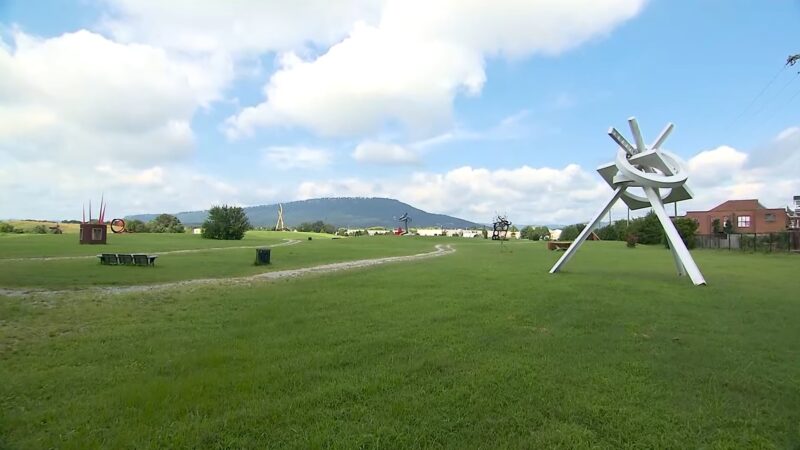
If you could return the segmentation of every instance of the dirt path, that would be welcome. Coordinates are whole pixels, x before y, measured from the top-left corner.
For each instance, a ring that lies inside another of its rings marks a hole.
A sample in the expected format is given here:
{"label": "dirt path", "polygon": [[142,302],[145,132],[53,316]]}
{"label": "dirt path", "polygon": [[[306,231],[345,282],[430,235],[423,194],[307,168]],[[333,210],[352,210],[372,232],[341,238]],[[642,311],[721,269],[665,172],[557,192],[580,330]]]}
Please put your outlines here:
{"label": "dirt path", "polygon": [[[61,295],[87,292],[105,294],[114,294],[143,292],[215,284],[239,285],[288,278],[294,278],[314,274],[325,274],[340,271],[391,263],[418,260],[446,255],[457,251],[450,245],[437,244],[434,251],[412,255],[388,257],[341,262],[302,268],[268,272],[242,277],[216,278],[187,280],[147,285],[119,286],[98,286],[72,290],[46,290],[24,289],[10,289],[0,288],[0,296],[17,297],[36,295]],[[289,242],[277,245],[293,245]]]}
{"label": "dirt path", "polygon": [[[139,253],[155,255],[161,255],[187,253],[192,253],[208,251],[214,251],[234,249],[250,249],[267,247],[271,248],[292,245],[300,243],[300,240],[292,239],[283,239],[284,242],[272,245],[239,246],[227,247],[217,247],[194,249],[189,249],[155,252],[148,252],[144,251]],[[0,262],[13,261],[47,261],[62,260],[85,259],[96,258],[96,255],[82,255],[80,256],[43,257],[6,258],[0,258]]]}

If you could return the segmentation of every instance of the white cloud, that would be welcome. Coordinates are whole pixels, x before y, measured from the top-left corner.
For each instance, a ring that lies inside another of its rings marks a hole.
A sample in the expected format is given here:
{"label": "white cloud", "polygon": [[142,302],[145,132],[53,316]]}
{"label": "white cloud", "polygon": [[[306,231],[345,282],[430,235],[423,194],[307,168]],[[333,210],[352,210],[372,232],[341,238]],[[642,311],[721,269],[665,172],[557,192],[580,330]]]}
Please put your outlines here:
{"label": "white cloud", "polygon": [[740,171],[744,166],[747,160],[747,154],[728,146],[721,146],[711,150],[702,151],[690,159],[687,163],[687,167],[691,176],[691,185],[700,187],[707,186],[712,186],[732,182],[734,177],[739,175]]}
{"label": "white cloud", "polygon": [[274,146],[268,148],[263,151],[263,158],[265,163],[270,166],[275,166],[282,170],[297,169],[320,169],[327,166],[331,163],[332,157],[330,150],[313,148],[301,146]]}
{"label": "white cloud", "polygon": [[416,153],[406,148],[399,145],[373,141],[365,141],[357,145],[351,156],[358,162],[391,165],[412,165],[420,163],[419,158]]}
{"label": "white cloud", "polygon": [[160,49],[138,44],[122,45],[86,30],[47,39],[38,39],[20,32],[14,35],[14,50],[0,48],[0,133],[0,150],[21,159],[49,158],[72,162],[113,160],[145,165],[158,161],[184,157],[192,151],[194,143],[190,122],[195,111],[220,97],[217,82],[204,76],[202,71],[191,64],[171,59]]}
{"label": "white cloud", "polygon": [[[689,177],[688,182],[696,197],[685,203],[685,209],[704,210],[731,199],[759,199],[766,207],[782,207],[788,204],[792,196],[800,193],[800,180],[796,175],[800,169],[800,152],[800,138],[792,132],[784,131],[768,145],[748,154],[728,146],[723,146],[700,152],[688,161]],[[795,155],[787,157],[788,151],[793,151]],[[761,159],[760,163],[754,163],[753,159]],[[793,144],[786,140],[794,140]]]}
{"label": "white cloud", "polygon": [[184,0],[103,0],[111,7],[111,11],[100,26],[122,42],[143,42],[181,52],[199,53],[252,54],[301,48],[309,44],[329,45],[339,41],[349,32],[356,21],[376,20],[384,2],[372,0],[308,0],[289,2],[282,0],[232,0],[223,2]]}
{"label": "white cloud", "polygon": [[175,212],[197,209],[205,209],[214,204],[239,202],[248,204],[268,202],[276,199],[274,193],[257,191],[257,184],[239,180],[234,183],[208,174],[200,173],[172,164],[151,166],[138,169],[122,163],[106,163],[93,166],[65,168],[62,162],[44,160],[23,162],[4,158],[0,154],[0,218],[80,219],[81,215],[81,204],[88,201],[99,202],[102,193],[109,205],[108,218],[138,213],[161,212]]}
{"label": "white cloud", "polygon": [[352,135],[370,132],[388,124],[399,124],[418,136],[430,136],[450,124],[453,98],[460,93],[475,94],[480,92],[486,79],[484,68],[485,58],[494,55],[517,57],[538,53],[556,54],[574,47],[594,37],[605,35],[622,22],[636,15],[642,7],[643,0],[607,0],[602,2],[509,0],[498,2],[452,0],[433,2],[418,0],[391,0],[387,4],[377,25],[361,23],[343,40],[318,57],[303,59],[294,52],[287,53],[265,87],[265,102],[247,108],[226,122],[226,133],[232,138],[249,135],[257,128],[281,125],[306,127],[322,135]]}

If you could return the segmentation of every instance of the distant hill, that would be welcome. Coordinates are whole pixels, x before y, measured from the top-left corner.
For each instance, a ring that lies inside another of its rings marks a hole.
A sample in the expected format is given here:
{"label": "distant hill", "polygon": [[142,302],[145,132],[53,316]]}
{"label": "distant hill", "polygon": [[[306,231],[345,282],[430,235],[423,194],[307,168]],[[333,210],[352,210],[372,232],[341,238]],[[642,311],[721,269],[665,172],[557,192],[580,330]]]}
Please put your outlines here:
{"label": "distant hill", "polygon": [[[295,227],[304,222],[313,222],[319,220],[337,227],[360,228],[375,226],[382,226],[388,228],[395,228],[400,224],[395,218],[407,212],[412,219],[408,227],[431,227],[460,228],[483,227],[479,224],[447,215],[429,213],[397,200],[385,198],[321,198],[283,203],[284,221],[287,227]],[[277,221],[278,204],[243,207],[253,227],[274,227]],[[198,225],[205,221],[208,211],[198,211],[182,212],[175,214],[184,225]],[[125,217],[128,219],[138,219],[146,222],[155,218],[158,214],[140,214]]]}

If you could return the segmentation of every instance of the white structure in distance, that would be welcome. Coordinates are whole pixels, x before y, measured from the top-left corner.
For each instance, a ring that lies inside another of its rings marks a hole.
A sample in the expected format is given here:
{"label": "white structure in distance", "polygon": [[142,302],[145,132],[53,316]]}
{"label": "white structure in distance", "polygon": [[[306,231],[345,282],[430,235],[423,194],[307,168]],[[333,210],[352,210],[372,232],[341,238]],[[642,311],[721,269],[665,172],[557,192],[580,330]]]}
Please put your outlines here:
{"label": "white structure in distance", "polygon": [[[660,148],[675,126],[670,122],[650,146],[645,146],[636,118],[631,116],[628,121],[636,146],[630,144],[613,126],[607,133],[619,146],[615,161],[599,167],[597,171],[614,191],[613,196],[599,213],[591,220],[549,272],[556,273],[570,260],[618,199],[622,199],[631,210],[652,207],[666,234],[679,276],[688,275],[694,285],[706,285],[705,280],[665,209],[664,204],[693,198],[692,193],[686,185],[687,175],[677,156]],[[632,187],[639,187],[645,192],[645,198],[628,191]],[[661,188],[670,190],[663,198],[660,192]]]}

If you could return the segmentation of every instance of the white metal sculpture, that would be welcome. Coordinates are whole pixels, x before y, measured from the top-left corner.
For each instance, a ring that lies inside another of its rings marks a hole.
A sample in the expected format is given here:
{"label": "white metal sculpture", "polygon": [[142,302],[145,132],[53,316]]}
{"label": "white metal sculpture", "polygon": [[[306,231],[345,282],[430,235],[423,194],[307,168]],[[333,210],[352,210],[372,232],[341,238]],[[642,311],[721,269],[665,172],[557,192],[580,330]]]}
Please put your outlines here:
{"label": "white metal sculpture", "polygon": [[[627,120],[634,138],[635,146],[630,144],[614,127],[610,128],[608,134],[620,147],[614,162],[602,166],[596,169],[613,190],[614,194],[601,211],[591,220],[549,272],[557,273],[570,260],[618,199],[622,199],[631,210],[652,207],[665,231],[679,276],[688,275],[695,285],[707,284],[666,211],[664,204],[693,198],[690,188],[686,186],[687,174],[676,155],[660,149],[662,145],[675,126],[670,122],[650,146],[646,147],[636,120],[633,116]],[[641,187],[645,194],[645,198],[628,191],[632,187]],[[660,189],[671,189],[665,196],[661,196]]]}

